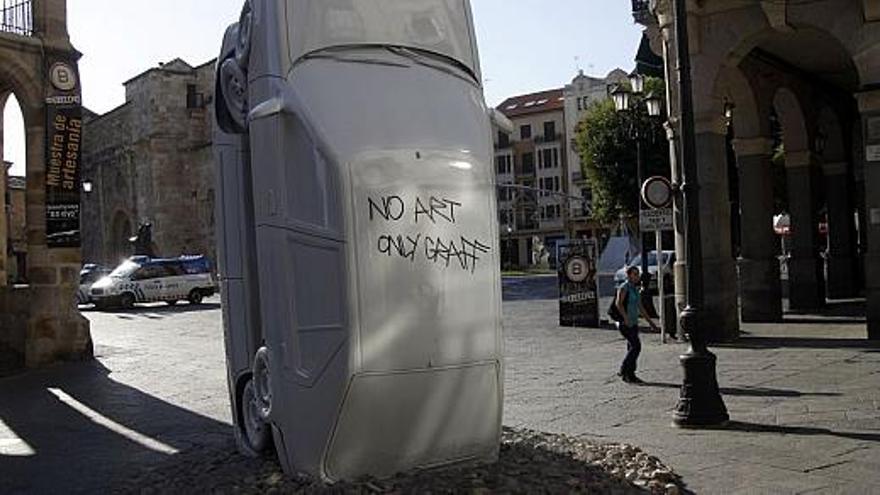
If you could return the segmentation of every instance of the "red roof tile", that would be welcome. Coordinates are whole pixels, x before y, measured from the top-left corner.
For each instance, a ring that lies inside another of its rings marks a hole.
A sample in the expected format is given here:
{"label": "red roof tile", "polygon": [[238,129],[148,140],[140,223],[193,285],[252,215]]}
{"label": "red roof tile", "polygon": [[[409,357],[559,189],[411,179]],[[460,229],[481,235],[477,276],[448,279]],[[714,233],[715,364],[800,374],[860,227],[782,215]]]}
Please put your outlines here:
{"label": "red roof tile", "polygon": [[507,99],[498,106],[496,109],[509,118],[530,114],[564,110],[564,89],[560,88],[534,93],[511,97]]}

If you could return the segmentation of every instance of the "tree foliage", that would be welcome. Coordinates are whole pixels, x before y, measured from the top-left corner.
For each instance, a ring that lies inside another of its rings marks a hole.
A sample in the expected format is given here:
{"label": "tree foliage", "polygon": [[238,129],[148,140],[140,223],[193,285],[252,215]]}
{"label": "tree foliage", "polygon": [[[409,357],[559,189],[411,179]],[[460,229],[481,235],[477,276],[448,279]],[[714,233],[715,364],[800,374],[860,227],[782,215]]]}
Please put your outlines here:
{"label": "tree foliage", "polygon": [[[580,157],[584,175],[592,189],[593,199],[592,205],[594,218],[606,226],[615,225],[621,216],[631,219],[638,215],[640,185],[638,184],[636,135],[640,137],[645,169],[644,178],[659,175],[670,177],[669,147],[662,124],[663,118],[649,116],[643,105],[634,105],[635,109],[628,112],[617,112],[612,101],[607,99],[593,103],[578,126],[575,138],[575,146]],[[662,95],[662,80],[649,80],[648,89],[656,91],[658,84]]]}

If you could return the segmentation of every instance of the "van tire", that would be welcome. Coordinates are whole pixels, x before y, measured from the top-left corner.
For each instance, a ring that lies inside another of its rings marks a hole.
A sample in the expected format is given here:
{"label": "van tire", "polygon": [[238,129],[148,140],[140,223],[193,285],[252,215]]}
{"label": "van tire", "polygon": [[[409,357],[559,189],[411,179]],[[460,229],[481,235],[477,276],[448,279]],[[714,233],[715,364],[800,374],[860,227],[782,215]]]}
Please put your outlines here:
{"label": "van tire", "polygon": [[194,289],[189,294],[187,299],[190,303],[194,305],[198,305],[202,303],[204,297],[201,291]]}
{"label": "van tire", "polygon": [[127,309],[132,309],[136,301],[135,295],[129,292],[121,294],[119,302],[122,308]]}
{"label": "van tire", "polygon": [[253,18],[254,14],[251,2],[247,0],[243,6],[238,23],[238,35],[235,48],[235,55],[236,63],[240,66],[242,70],[247,71],[249,67],[249,61],[252,44]]}
{"label": "van tire", "polygon": [[244,453],[253,457],[258,457],[265,453],[271,445],[272,437],[271,425],[263,420],[258,411],[259,405],[256,395],[253,380],[249,378],[241,392],[238,402],[240,409],[240,417],[241,421],[239,438],[240,446]]}
{"label": "van tire", "polygon": [[252,379],[254,386],[258,416],[265,422],[270,422],[272,413],[272,402],[271,381],[269,357],[269,353],[267,347],[261,347],[255,354]]}

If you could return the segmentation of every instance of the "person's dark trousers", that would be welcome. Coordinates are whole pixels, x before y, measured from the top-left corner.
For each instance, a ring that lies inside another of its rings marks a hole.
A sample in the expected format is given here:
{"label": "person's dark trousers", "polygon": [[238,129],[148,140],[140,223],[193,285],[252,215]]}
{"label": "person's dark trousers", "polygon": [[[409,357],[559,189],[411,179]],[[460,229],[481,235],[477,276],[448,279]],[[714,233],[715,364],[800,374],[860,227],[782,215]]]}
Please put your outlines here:
{"label": "person's dark trousers", "polygon": [[641,343],[639,337],[639,333],[638,326],[628,327],[621,324],[618,329],[627,342],[627,352],[620,369],[621,376],[628,378],[635,377],[637,366],[637,360],[641,351]]}

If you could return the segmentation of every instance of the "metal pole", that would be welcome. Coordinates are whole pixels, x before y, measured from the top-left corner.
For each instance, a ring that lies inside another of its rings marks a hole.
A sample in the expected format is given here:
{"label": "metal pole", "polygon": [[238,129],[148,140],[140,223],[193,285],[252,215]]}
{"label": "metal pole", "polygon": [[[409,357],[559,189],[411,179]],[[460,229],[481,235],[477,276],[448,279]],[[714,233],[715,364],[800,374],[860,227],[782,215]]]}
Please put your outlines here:
{"label": "metal pole", "polygon": [[[650,279],[648,259],[647,240],[647,233],[640,228],[639,234],[640,238],[641,264],[640,270],[643,281],[643,286],[647,290]],[[641,142],[641,133],[636,129],[635,136],[637,159],[637,178],[638,188],[641,188],[644,178],[644,173],[643,169],[644,165],[643,154]],[[640,215],[643,209],[641,194],[638,194],[638,211]]]}
{"label": "metal pole", "polygon": [[658,266],[657,280],[659,295],[659,315],[661,331],[661,341],[664,345],[667,341],[666,336],[665,291],[664,289],[665,273],[665,264],[662,255],[662,231],[658,229],[655,233],[656,254]]}
{"label": "metal pole", "polygon": [[684,183],[682,187],[684,205],[686,230],[687,280],[687,306],[681,314],[682,327],[687,334],[691,345],[687,353],[680,358],[684,371],[684,380],[674,417],[675,425],[687,427],[712,426],[726,423],[729,417],[718,387],[716,373],[716,357],[707,348],[707,336],[702,324],[701,312],[704,308],[699,190],[696,156],[696,145],[686,0],[674,0],[675,30],[678,64],[681,154]]}

